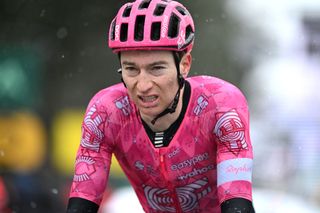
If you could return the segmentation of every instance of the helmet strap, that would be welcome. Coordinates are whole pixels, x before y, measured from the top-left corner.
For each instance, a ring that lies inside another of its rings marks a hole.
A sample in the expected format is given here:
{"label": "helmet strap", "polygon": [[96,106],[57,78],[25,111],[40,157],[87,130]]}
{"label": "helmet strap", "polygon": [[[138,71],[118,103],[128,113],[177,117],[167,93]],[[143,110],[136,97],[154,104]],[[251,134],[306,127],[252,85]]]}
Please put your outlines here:
{"label": "helmet strap", "polygon": [[121,78],[121,82],[123,83],[124,87],[126,87],[127,89],[127,87],[123,79],[122,75],[121,60],[121,53],[120,52],[116,55],[118,55],[118,58],[120,63],[120,67],[117,71],[119,74],[120,72]]}
{"label": "helmet strap", "polygon": [[180,88],[179,88],[172,102],[171,106],[167,108],[155,117],[155,118],[150,122],[154,125],[156,121],[156,120],[165,115],[170,113],[170,114],[174,113],[177,107],[179,101],[180,93]]}

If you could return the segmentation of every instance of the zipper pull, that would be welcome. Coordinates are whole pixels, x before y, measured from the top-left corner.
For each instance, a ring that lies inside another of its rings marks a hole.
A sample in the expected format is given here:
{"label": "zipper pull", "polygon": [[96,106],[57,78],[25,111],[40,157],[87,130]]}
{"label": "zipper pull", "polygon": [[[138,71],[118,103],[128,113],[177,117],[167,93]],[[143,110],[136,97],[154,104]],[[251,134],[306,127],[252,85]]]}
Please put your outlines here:
{"label": "zipper pull", "polygon": [[162,155],[160,155],[160,162],[163,163],[164,161],[164,156]]}
{"label": "zipper pull", "polygon": [[160,169],[163,171],[161,172],[162,174],[165,178],[167,181],[168,176],[167,178],[167,171],[165,163],[164,155],[161,154],[160,157]]}

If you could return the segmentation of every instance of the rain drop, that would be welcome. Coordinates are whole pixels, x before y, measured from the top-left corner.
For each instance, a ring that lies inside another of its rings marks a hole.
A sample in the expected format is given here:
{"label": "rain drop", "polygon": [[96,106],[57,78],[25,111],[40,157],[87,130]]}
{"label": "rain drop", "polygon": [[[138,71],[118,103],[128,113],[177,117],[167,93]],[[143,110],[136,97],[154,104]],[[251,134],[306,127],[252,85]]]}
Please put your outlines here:
{"label": "rain drop", "polygon": [[45,8],[44,10],[43,8],[40,13],[40,17],[44,17],[46,12]]}
{"label": "rain drop", "polygon": [[54,188],[50,191],[54,194],[58,194],[58,189]]}
{"label": "rain drop", "polygon": [[33,209],[37,208],[37,204],[35,202],[31,201],[30,204],[31,208],[35,208]]}
{"label": "rain drop", "polygon": [[56,34],[59,39],[64,39],[68,34],[68,32],[66,28],[64,27],[62,27],[58,29],[57,34]]}

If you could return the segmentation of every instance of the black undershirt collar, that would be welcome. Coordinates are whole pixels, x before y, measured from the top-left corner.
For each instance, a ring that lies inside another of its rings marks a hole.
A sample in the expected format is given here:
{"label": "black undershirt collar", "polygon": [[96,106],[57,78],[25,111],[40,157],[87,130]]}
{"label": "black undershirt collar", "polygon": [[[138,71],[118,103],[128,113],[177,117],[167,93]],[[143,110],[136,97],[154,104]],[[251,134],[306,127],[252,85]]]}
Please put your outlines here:
{"label": "black undershirt collar", "polygon": [[144,119],[141,119],[144,127],[148,136],[150,140],[156,148],[165,147],[167,147],[177,131],[179,127],[182,122],[185,115],[190,98],[191,92],[191,87],[188,81],[185,81],[185,86],[182,101],[182,109],[179,116],[176,121],[172,124],[170,126],[167,130],[159,132],[153,132],[151,128],[147,125],[148,124],[142,120]]}

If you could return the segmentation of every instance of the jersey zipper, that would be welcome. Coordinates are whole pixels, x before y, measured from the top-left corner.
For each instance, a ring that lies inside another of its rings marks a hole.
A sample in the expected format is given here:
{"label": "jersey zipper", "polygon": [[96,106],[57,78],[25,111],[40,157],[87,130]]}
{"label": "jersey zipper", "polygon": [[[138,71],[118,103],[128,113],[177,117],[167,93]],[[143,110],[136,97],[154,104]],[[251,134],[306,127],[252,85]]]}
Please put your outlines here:
{"label": "jersey zipper", "polygon": [[160,164],[162,172],[166,181],[168,185],[169,189],[172,193],[173,204],[174,204],[176,211],[176,213],[183,213],[182,208],[181,210],[179,199],[177,194],[176,191],[174,184],[169,180],[168,175],[167,169],[165,163],[164,155],[160,153]]}

